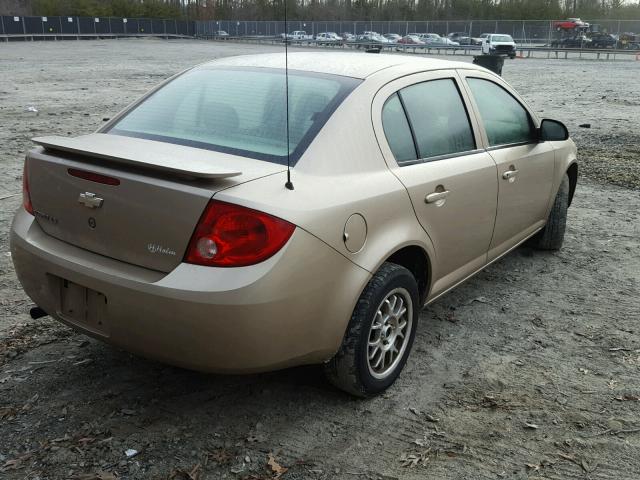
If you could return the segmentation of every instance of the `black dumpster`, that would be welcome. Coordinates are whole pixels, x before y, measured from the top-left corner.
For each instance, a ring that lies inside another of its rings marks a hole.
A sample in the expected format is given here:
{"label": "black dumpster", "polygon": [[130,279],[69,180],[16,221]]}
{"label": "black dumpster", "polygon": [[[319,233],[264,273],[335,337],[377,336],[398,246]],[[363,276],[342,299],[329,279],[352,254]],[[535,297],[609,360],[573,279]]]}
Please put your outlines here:
{"label": "black dumpster", "polygon": [[504,57],[497,55],[482,55],[478,56],[474,56],[473,63],[488,69],[499,75],[503,74],[502,73],[502,69],[504,64]]}

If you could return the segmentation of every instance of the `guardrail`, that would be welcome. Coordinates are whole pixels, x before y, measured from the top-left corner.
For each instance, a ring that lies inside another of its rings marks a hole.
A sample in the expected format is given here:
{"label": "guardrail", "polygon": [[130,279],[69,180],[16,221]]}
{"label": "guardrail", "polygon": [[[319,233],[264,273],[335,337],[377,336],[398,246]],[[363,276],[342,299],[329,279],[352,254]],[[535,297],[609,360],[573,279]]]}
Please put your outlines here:
{"label": "guardrail", "polygon": [[583,55],[595,56],[595,59],[615,60],[617,56],[622,56],[635,57],[635,60],[640,61],[640,50],[620,49],[604,49],[564,48],[543,46],[545,47],[518,47],[517,50],[522,58],[540,58],[536,53],[546,53],[546,58],[568,59],[570,54],[579,58],[583,58]]}

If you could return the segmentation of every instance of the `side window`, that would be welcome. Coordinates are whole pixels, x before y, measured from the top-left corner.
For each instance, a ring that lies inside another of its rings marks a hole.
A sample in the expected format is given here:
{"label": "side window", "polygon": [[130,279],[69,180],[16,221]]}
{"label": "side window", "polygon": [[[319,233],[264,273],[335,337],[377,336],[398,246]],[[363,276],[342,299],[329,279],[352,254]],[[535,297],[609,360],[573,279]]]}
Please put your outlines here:
{"label": "side window", "polygon": [[453,79],[441,79],[416,84],[402,89],[399,94],[406,109],[408,118],[413,130],[418,156],[423,159],[437,156],[470,151],[476,148],[473,134],[468,115],[457,87]]}
{"label": "side window", "polygon": [[532,142],[535,138],[533,124],[528,112],[518,101],[499,85],[487,80],[476,78],[468,78],[467,81],[477,104],[483,124],[484,124],[490,146]]}
{"label": "side window", "polygon": [[399,163],[416,160],[417,156],[413,139],[411,132],[403,107],[397,94],[393,94],[385,103],[382,112],[382,121],[385,135],[392,152]]}

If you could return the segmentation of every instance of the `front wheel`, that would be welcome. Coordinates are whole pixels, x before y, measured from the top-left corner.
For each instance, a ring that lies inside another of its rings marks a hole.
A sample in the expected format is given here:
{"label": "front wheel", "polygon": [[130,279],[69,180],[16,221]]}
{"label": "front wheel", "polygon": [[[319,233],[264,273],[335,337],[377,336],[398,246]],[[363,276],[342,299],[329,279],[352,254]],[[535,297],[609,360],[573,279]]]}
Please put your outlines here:
{"label": "front wheel", "polygon": [[569,201],[570,183],[568,175],[566,173],[562,180],[555,199],[545,227],[533,237],[530,242],[530,246],[543,250],[559,250],[563,243],[566,227],[567,214]]}
{"label": "front wheel", "polygon": [[329,381],[337,387],[351,394],[362,397],[374,395],[383,391],[390,387],[398,377],[406,362],[414,339],[419,311],[419,294],[415,278],[406,268],[392,263],[384,263],[370,281],[361,295],[354,310],[341,346],[335,356],[325,364],[324,370]]}

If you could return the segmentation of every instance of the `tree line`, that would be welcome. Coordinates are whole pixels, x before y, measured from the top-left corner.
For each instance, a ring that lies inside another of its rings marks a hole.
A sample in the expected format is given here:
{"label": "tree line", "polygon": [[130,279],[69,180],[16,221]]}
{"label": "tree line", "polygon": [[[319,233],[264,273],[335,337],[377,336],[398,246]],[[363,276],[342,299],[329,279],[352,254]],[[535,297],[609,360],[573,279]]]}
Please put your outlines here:
{"label": "tree line", "polygon": [[[49,16],[64,15],[198,19],[283,20],[286,1],[289,20],[419,20],[530,19],[559,19],[577,16],[588,20],[596,18],[640,19],[640,0],[4,0],[0,0],[0,13]],[[13,11],[2,11],[2,4]]]}

